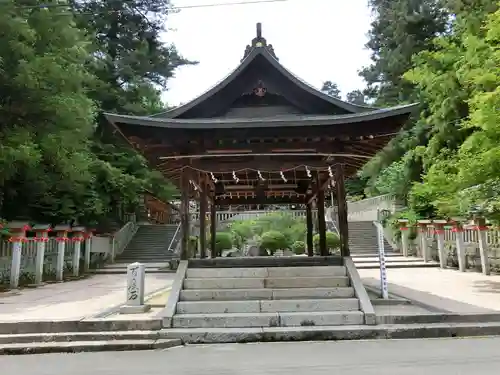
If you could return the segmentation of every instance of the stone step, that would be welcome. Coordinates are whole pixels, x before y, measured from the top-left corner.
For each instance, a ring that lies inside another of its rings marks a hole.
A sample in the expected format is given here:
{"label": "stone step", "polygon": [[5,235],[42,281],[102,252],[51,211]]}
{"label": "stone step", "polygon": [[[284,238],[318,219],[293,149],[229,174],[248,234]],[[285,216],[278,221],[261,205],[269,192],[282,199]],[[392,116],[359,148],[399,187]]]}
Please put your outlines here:
{"label": "stone step", "polygon": [[359,311],[359,301],[355,298],[339,298],[337,299],[313,299],[291,300],[265,300],[219,301],[184,301],[178,302],[176,314],[202,314],[225,313],[270,313],[293,312],[333,311]]}
{"label": "stone step", "polygon": [[[386,255],[386,260],[385,258],[386,263],[416,263],[423,262],[423,259],[419,258],[413,258],[395,257],[391,257]],[[374,263],[378,263],[379,261],[379,257],[377,256],[369,256],[365,257],[357,257],[353,259],[353,260],[355,264]]]}
{"label": "stone step", "polygon": [[317,266],[315,267],[280,267],[258,268],[189,268],[187,271],[187,278],[230,278],[234,277],[253,278],[280,277],[318,277],[341,276],[346,276],[346,270],[344,266]]}
{"label": "stone step", "polygon": [[89,352],[116,351],[146,350],[163,349],[181,345],[181,340],[165,339],[159,339],[157,340],[127,340],[91,341],[40,342],[5,344],[0,344],[0,355],[40,354],[51,353],[66,353]]}
{"label": "stone step", "polygon": [[325,311],[317,311],[315,312],[294,312],[272,313],[232,313],[210,314],[176,314],[173,318],[173,328],[205,328],[270,327],[305,326],[344,325],[360,325],[364,323],[364,316],[362,312],[358,311],[335,312]]}
{"label": "stone step", "polygon": [[[436,262],[430,262],[426,263],[422,261],[423,262],[415,262],[411,263],[401,262],[394,262],[386,263],[386,268],[389,269],[413,268],[435,268],[441,266]],[[356,269],[379,269],[380,267],[379,262],[375,263],[368,263],[356,264]]]}
{"label": "stone step", "polygon": [[137,262],[144,263],[166,263],[173,259],[175,257],[170,256],[156,257],[144,257],[139,256],[135,257],[128,257],[120,258],[122,257],[115,259],[121,263],[133,263]]}
{"label": "stone step", "polygon": [[189,278],[184,280],[184,289],[258,289],[267,288],[274,289],[301,288],[332,287],[340,287],[349,286],[349,281],[347,276],[337,276],[335,277],[294,277],[244,278]]}
{"label": "stone step", "polygon": [[219,301],[242,300],[261,300],[265,299],[270,300],[295,299],[319,299],[342,298],[351,298],[355,296],[354,288],[350,287],[338,287],[336,288],[303,288],[281,289],[199,289],[181,290],[180,295],[180,301]]}
{"label": "stone step", "polygon": [[425,338],[436,338],[492,336],[500,335],[500,323],[484,323],[480,324],[475,323],[456,323],[452,324],[446,323],[404,324],[381,324],[373,326],[369,325],[328,326],[276,327],[234,328],[177,328],[169,329],[167,333],[168,337],[181,339],[186,344],[233,343],[266,342],[340,340],[406,339]]}
{"label": "stone step", "polygon": [[175,255],[173,252],[165,253],[150,254],[146,254],[138,252],[136,253],[132,253],[124,252],[118,257],[125,258],[135,258],[139,257],[146,258],[156,258],[171,257]]}
{"label": "stone step", "polygon": [[161,249],[163,248],[168,249],[168,245],[170,244],[170,241],[167,241],[159,240],[157,241],[147,242],[141,243],[143,242],[138,242],[130,243],[127,248],[130,249],[136,248],[139,249],[144,249],[148,248]]}
{"label": "stone step", "polygon": [[138,331],[108,331],[86,332],[61,332],[39,333],[15,334],[0,334],[0,344],[6,344],[44,342],[57,342],[80,341],[98,341],[121,340],[149,340],[164,339],[168,336],[165,331],[158,330],[146,331],[136,330]]}
{"label": "stone step", "polygon": [[[372,250],[372,252],[367,254],[351,254],[351,256],[353,259],[354,260],[361,258],[371,257],[378,258],[378,252]],[[385,254],[386,257],[397,258],[401,258],[404,256],[400,253],[392,250],[390,251],[386,251]]]}
{"label": "stone step", "polygon": [[[159,268],[164,267],[169,264],[167,263],[169,262],[145,262],[144,265],[146,269],[151,268]],[[117,263],[105,265],[104,268],[108,269],[125,268],[130,264],[125,262],[123,263],[117,262]]]}
{"label": "stone step", "polygon": [[[107,275],[114,274],[112,275],[123,274],[123,275],[127,274],[127,268],[122,268],[110,269],[102,268],[100,269],[90,270],[89,272],[93,274],[102,274]],[[175,273],[175,271],[170,269],[169,267],[164,267],[166,268],[149,268],[145,270],[146,275],[147,274],[168,274]]]}
{"label": "stone step", "polygon": [[164,251],[152,252],[146,251],[148,252],[140,251],[130,251],[126,250],[119,255],[121,256],[129,255],[138,256],[167,256],[174,253],[172,252],[174,251]]}

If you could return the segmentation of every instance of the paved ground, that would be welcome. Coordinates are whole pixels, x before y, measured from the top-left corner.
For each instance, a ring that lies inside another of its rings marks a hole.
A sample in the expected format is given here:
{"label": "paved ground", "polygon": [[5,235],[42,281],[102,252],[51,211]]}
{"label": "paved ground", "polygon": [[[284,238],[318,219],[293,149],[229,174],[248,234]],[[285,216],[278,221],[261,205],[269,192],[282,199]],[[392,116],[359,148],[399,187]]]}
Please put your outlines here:
{"label": "paved ground", "polygon": [[[87,279],[58,284],[47,285],[41,288],[22,290],[19,295],[7,296],[0,294],[0,321],[42,320],[53,319],[81,319],[95,316],[104,311],[123,303],[125,298],[126,274],[111,275],[96,275]],[[433,268],[413,268],[409,269],[388,269],[389,291],[403,297],[436,307],[437,309],[460,313],[475,313],[500,311],[500,276],[486,276],[474,272],[461,273],[455,270],[444,270]],[[171,285],[175,274],[158,274],[152,273],[146,275],[146,294]],[[366,285],[379,286],[379,271],[375,269],[358,270]]]}
{"label": "paved ground", "polygon": [[[411,269],[387,269],[387,278],[389,285],[389,292],[446,310],[458,313],[476,313],[496,311],[500,311],[500,276],[496,275],[487,276],[474,272],[467,272],[463,273],[456,270],[444,270],[437,268],[413,268]],[[359,271],[365,285],[377,287],[380,285],[380,275],[378,269],[364,269]]]}
{"label": "paved ground", "polygon": [[[24,289],[17,295],[4,296],[0,295],[0,321],[45,320],[54,320],[79,319],[92,317],[102,312],[125,302],[126,275],[95,275],[86,279],[57,284],[52,284],[36,289]],[[147,274],[145,283],[147,295],[161,288],[171,286],[175,274]]]}
{"label": "paved ground", "polygon": [[395,340],[328,342],[236,344],[193,346],[170,349],[161,351],[64,354],[56,354],[21,356],[0,356],[0,368],[7,369],[9,374],[24,375],[92,375],[163,375],[167,373],[175,375],[279,375],[299,374],[306,375],[338,374],[347,375],[379,374],[390,375],[415,375],[419,374],[432,375],[488,375],[497,373],[500,366],[500,357],[498,353],[500,338],[477,338],[473,339]]}

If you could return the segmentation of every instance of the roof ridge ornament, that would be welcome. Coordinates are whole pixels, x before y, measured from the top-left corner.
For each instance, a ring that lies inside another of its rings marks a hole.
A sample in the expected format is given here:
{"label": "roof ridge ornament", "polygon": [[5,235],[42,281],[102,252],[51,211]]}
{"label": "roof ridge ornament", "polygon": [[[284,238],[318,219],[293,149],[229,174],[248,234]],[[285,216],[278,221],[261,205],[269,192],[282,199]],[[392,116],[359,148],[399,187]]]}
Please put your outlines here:
{"label": "roof ridge ornament", "polygon": [[256,36],[252,41],[251,45],[247,45],[244,54],[242,61],[256,48],[265,48],[277,61],[278,59],[275,55],[273,47],[270,43],[268,46],[266,39],[262,36],[262,25],[259,21],[256,25]]}

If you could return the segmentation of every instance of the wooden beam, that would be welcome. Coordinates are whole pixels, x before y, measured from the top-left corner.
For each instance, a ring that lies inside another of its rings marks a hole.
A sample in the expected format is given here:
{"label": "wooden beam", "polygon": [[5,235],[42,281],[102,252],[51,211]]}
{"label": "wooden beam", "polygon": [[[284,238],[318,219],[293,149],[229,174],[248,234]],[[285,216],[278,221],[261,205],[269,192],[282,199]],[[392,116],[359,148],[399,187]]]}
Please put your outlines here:
{"label": "wooden beam", "polygon": [[200,256],[202,259],[206,257],[206,218],[208,198],[207,195],[206,182],[204,178],[199,179],[199,184],[204,187],[200,192],[200,215],[199,219],[200,229],[199,234]]}
{"label": "wooden beam", "polygon": [[307,253],[310,258],[314,255],[313,240],[313,226],[312,209],[311,204],[307,204],[306,207],[306,228],[307,230],[306,235]]}
{"label": "wooden beam", "polygon": [[317,183],[317,187],[312,195],[309,196],[307,202],[308,204],[312,203],[312,201],[316,199],[320,191],[324,191],[330,182],[331,178],[329,177],[324,181],[322,183],[318,173]]}
{"label": "wooden beam", "polygon": [[215,258],[217,256],[216,251],[216,230],[217,226],[216,207],[215,199],[212,199],[212,201],[210,207],[210,242],[211,254],[211,258]]}
{"label": "wooden beam", "polygon": [[189,180],[190,178],[188,170],[184,170],[181,177],[181,209],[180,207],[181,215],[181,236],[182,234],[181,243],[181,252],[180,256],[181,260],[187,260],[189,251],[189,231],[190,227],[189,220],[189,194],[190,190],[189,185]]}
{"label": "wooden beam", "polygon": [[[317,208],[318,222],[319,244],[319,250],[321,256],[327,256],[328,252],[326,240],[326,233],[325,210],[325,200],[324,189],[319,188],[317,194]],[[318,173],[316,176],[317,185],[320,186],[321,182],[321,178]]]}

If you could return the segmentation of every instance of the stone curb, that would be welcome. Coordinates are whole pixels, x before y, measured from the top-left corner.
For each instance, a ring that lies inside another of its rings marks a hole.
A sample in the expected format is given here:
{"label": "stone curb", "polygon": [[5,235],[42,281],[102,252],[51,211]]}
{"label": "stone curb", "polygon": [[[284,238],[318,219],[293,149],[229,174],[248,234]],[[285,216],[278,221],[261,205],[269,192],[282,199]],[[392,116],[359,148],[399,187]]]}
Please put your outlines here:
{"label": "stone curb", "polygon": [[33,321],[0,322],[0,334],[16,334],[39,333],[74,332],[91,332],[114,331],[143,331],[160,330],[162,327],[162,319],[130,320],[119,320],[97,319],[85,319],[83,320],[74,320],[58,321],[60,320]]}
{"label": "stone curb", "polygon": [[9,334],[0,335],[0,345],[14,344],[47,343],[53,342],[51,343],[78,342],[87,341],[92,342],[97,341],[128,340],[153,340],[166,339],[166,332],[159,330],[154,331],[120,331],[98,332],[70,332],[48,333]]}
{"label": "stone curb", "polygon": [[377,315],[377,324],[385,324],[398,325],[403,324],[408,325],[417,324],[423,324],[446,323],[450,324],[463,323],[474,323],[478,324],[483,323],[500,323],[500,313],[484,314],[485,313],[469,314],[443,313],[431,313],[406,315]]}
{"label": "stone curb", "polygon": [[44,354],[51,353],[69,353],[88,352],[111,351],[151,350],[156,349],[164,349],[182,345],[181,340],[177,339],[160,339],[156,340],[122,340],[100,341],[54,342],[26,343],[0,345],[0,355]]}
{"label": "stone curb", "polygon": [[444,338],[486,336],[500,336],[500,323],[468,324],[470,323],[453,324],[437,323],[435,324],[420,324],[365,326],[319,327],[297,327],[234,329],[172,329],[167,332],[167,336],[173,338],[180,338],[184,344],[233,343],[268,342],[295,341],[359,340],[388,339]]}

